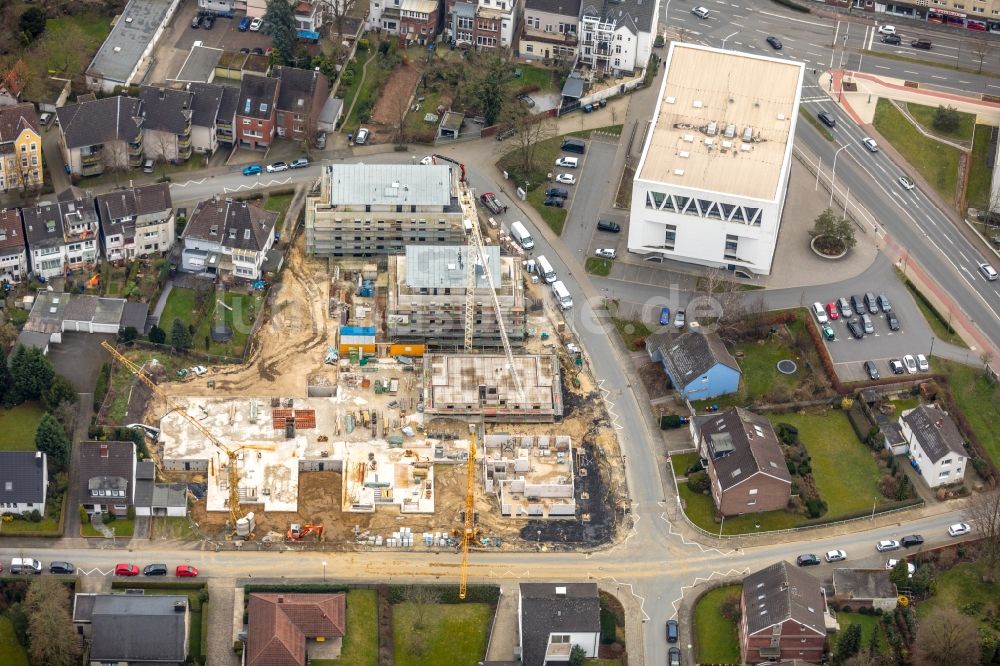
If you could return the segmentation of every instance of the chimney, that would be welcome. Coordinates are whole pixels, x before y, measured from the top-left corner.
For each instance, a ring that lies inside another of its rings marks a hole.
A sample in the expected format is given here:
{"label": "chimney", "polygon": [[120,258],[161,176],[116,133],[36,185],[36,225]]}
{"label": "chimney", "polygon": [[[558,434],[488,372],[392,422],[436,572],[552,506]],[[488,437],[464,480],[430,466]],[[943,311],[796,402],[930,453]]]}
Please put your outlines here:
{"label": "chimney", "polygon": [[279,596],[277,599],[277,603],[281,604],[284,603],[284,598],[283,596]]}
{"label": "chimney", "polygon": [[100,457],[105,459],[109,458],[109,449],[107,444],[100,444]]}

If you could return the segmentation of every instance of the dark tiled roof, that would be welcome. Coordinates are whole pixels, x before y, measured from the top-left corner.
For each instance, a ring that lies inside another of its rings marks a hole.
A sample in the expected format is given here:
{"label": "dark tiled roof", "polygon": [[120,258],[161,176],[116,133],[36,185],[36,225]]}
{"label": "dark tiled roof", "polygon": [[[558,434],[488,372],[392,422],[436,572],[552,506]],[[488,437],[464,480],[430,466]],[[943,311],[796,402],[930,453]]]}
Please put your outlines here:
{"label": "dark tiled roof", "polygon": [[934,464],[950,453],[962,455],[967,455],[963,444],[964,440],[953,420],[944,412],[936,407],[929,405],[920,405],[900,418],[908,425],[923,451]]}
{"label": "dark tiled roof", "polygon": [[144,332],[149,310],[148,304],[135,302],[125,302],[121,319],[121,328],[132,326],[138,331],[141,336]]}
{"label": "dark tiled roof", "polygon": [[40,135],[39,125],[34,105],[30,103],[21,103],[10,106],[0,106],[0,143],[12,142],[17,139],[25,129],[30,129]]}
{"label": "dark tiled roof", "polygon": [[15,254],[25,249],[25,239],[20,216],[18,209],[5,209],[0,211],[0,255]]}
{"label": "dark tiled roof", "polygon": [[245,202],[222,200],[208,200],[199,203],[185,226],[182,237],[221,243],[224,247],[259,251],[264,249],[274,228],[277,213],[264,210],[259,206],[249,204]]}
{"label": "dark tiled roof", "polygon": [[544,657],[550,633],[595,633],[600,631],[600,609],[597,585],[593,583],[520,583],[522,640],[522,660],[525,666],[544,666]]}
{"label": "dark tiled roof", "polygon": [[768,419],[741,408],[732,408],[698,421],[701,437],[706,441],[710,462],[715,468],[717,477],[723,490],[733,487],[758,473],[769,475],[789,484],[791,480],[778,439]]}
{"label": "dark tiled roof", "polygon": [[100,218],[102,230],[105,236],[122,231],[122,222],[123,218],[157,213],[163,211],[171,212],[172,208],[169,185],[165,183],[159,183],[128,189],[118,190],[97,196],[95,200]]}
{"label": "dark tiled roof", "polygon": [[594,1],[589,0],[582,5],[581,17],[587,15],[604,17],[618,25],[625,25],[634,33],[651,31],[654,14],[657,3],[646,0],[626,0],[616,1],[612,0]]}
{"label": "dark tiled roof", "polygon": [[861,569],[839,568],[833,571],[833,591],[836,596],[860,599],[876,599],[897,598],[897,587],[890,581],[891,571],[884,569]]}
{"label": "dark tiled roof", "polygon": [[192,124],[201,127],[214,127],[223,98],[223,86],[217,84],[192,82],[188,84],[188,90],[194,94],[194,98],[192,106]]}
{"label": "dark tiled roof", "polygon": [[56,110],[60,126],[68,148],[77,148],[110,142],[116,140],[131,141],[139,135],[142,121],[141,117],[143,113],[141,100],[122,96],[117,96],[60,107]]}
{"label": "dark tiled roof", "polygon": [[[128,484],[133,483],[133,466],[135,444],[131,442],[106,442],[86,441],[79,444],[79,476],[83,497],[89,498],[93,479],[98,486],[116,490],[125,490],[125,499],[129,498]],[[117,479],[124,479],[126,487],[122,489]],[[101,455],[106,449],[107,457]]]}
{"label": "dark tiled roof", "polygon": [[24,223],[24,228],[29,248],[33,250],[39,248],[61,246],[64,242],[64,237],[61,213],[57,204],[50,203],[33,207],[23,208],[21,212]]}
{"label": "dark tiled roof", "polygon": [[665,342],[660,350],[678,389],[683,389],[691,382],[707,372],[717,364],[722,364],[740,372],[739,365],[728,351],[718,336],[712,333],[690,331]]}
{"label": "dark tiled roof", "polygon": [[803,570],[788,562],[780,561],[746,577],[743,583],[743,599],[748,633],[752,635],[790,618],[820,635],[826,636],[824,616],[825,604],[819,581]]}
{"label": "dark tiled roof", "polygon": [[343,593],[331,594],[287,594],[283,593],[263,594],[255,593],[250,596],[248,610],[247,666],[304,666],[306,639],[319,637],[332,638],[345,636],[346,597]]}
{"label": "dark tiled roof", "polygon": [[135,507],[152,507],[155,474],[155,465],[150,461],[139,461],[136,466],[136,480],[134,502]]}
{"label": "dark tiled roof", "polygon": [[277,105],[279,110],[305,113],[309,111],[319,81],[319,77],[324,76],[320,72],[290,67],[278,66],[273,69],[272,75],[281,81]]}
{"label": "dark tiled roof", "polygon": [[278,94],[279,80],[267,77],[249,74],[243,76],[239,94],[239,99],[236,113],[240,116],[259,119],[269,119],[274,112]]}
{"label": "dark tiled roof", "polygon": [[44,501],[46,480],[44,471],[45,467],[44,453],[28,451],[0,451],[0,503],[40,503]]}
{"label": "dark tiled roof", "polygon": [[194,97],[191,92],[150,86],[144,86],[140,89],[139,98],[143,101],[144,117],[143,128],[162,131],[173,134],[181,134],[185,131],[192,112],[193,101]]}
{"label": "dark tiled roof", "polygon": [[240,90],[234,87],[224,86],[218,114],[218,119],[225,122],[232,123],[239,105],[240,97]]}
{"label": "dark tiled roof", "polygon": [[152,662],[183,663],[187,656],[186,612],[177,612],[177,607],[187,608],[188,597],[183,595],[154,595],[107,594],[96,596],[91,617],[92,629],[90,656],[91,661],[106,662]]}
{"label": "dark tiled roof", "polygon": [[532,9],[553,14],[578,18],[580,14],[581,0],[526,0],[525,9]]}

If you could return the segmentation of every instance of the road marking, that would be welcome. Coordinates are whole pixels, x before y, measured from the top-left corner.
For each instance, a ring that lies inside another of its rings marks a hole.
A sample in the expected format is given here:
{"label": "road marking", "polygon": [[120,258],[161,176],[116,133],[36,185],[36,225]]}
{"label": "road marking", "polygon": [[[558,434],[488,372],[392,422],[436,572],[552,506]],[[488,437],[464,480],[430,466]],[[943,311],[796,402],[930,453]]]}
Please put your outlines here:
{"label": "road marking", "polygon": [[931,75],[931,78],[936,79],[943,80],[947,80],[946,77],[935,75]]}
{"label": "road marking", "polygon": [[987,87],[992,88],[996,88],[1000,89],[1000,86],[992,84],[987,84]]}
{"label": "road marking", "polygon": [[961,255],[966,261],[971,263],[971,262],[967,256],[966,257],[965,253],[960,250],[959,251],[959,252]]}
{"label": "road marking", "polygon": [[972,82],[960,80],[959,83],[962,84],[969,84]]}
{"label": "road marking", "polygon": [[880,164],[875,163],[877,164],[875,164],[876,168],[877,168],[888,176],[889,175],[885,168]]}
{"label": "road marking", "polygon": [[823,54],[812,52],[807,52],[808,55],[814,56],[818,58],[822,58],[823,56]]}
{"label": "road marking", "polygon": [[733,25],[735,27],[744,28],[745,26],[741,24],[734,22],[732,22],[731,25]]}
{"label": "road marking", "polygon": [[698,36],[700,36],[702,33],[695,31],[688,31],[692,34]]}
{"label": "road marking", "polygon": [[909,74],[916,75],[919,73],[915,71],[906,70],[902,71],[906,74]]}
{"label": "road marking", "polygon": [[710,581],[717,576],[721,578],[734,577],[740,577],[750,574],[750,568],[739,570],[732,569],[728,572],[723,572],[713,571],[707,578],[703,577],[696,577],[690,585],[685,585],[681,587],[681,596],[677,599],[671,602],[675,613],[669,619],[673,619],[677,617],[680,605],[684,598],[686,591],[691,589],[701,583]]}
{"label": "road marking", "polygon": [[832,27],[834,23],[822,23],[809,21],[764,11],[758,11],[757,13],[762,15],[769,16],[785,21],[790,21],[810,25],[826,28]]}
{"label": "road marking", "polygon": [[198,180],[190,180],[183,183],[170,185],[172,187],[186,187],[190,185],[200,185],[204,183],[206,179],[202,179]]}
{"label": "road marking", "polygon": [[955,245],[954,240],[947,234],[945,234],[944,237],[947,241],[953,245]]}
{"label": "road marking", "polygon": [[891,69],[890,67],[886,66],[879,65],[875,65],[875,68],[883,69],[887,70]]}

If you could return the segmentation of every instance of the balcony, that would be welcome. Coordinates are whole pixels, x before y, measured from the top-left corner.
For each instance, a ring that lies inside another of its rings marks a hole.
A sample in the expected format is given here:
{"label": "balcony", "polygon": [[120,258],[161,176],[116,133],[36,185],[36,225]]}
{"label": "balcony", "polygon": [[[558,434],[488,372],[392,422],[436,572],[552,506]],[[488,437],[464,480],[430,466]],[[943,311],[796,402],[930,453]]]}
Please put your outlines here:
{"label": "balcony", "polygon": [[102,174],[104,170],[104,166],[102,162],[98,161],[99,162],[88,164],[83,164],[80,172],[82,176],[94,176]]}
{"label": "balcony", "polygon": [[82,164],[86,166],[89,165],[100,164],[102,161],[103,152],[99,151],[97,152],[85,153],[81,153],[81,160]]}

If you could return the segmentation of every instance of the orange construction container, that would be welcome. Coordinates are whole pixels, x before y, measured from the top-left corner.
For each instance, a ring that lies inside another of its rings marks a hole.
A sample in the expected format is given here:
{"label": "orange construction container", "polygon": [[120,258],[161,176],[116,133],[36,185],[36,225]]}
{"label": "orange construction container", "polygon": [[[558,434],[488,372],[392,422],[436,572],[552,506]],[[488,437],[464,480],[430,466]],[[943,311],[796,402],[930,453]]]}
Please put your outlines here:
{"label": "orange construction container", "polygon": [[389,356],[401,356],[422,357],[425,353],[425,345],[419,344],[394,344],[389,346]]}

